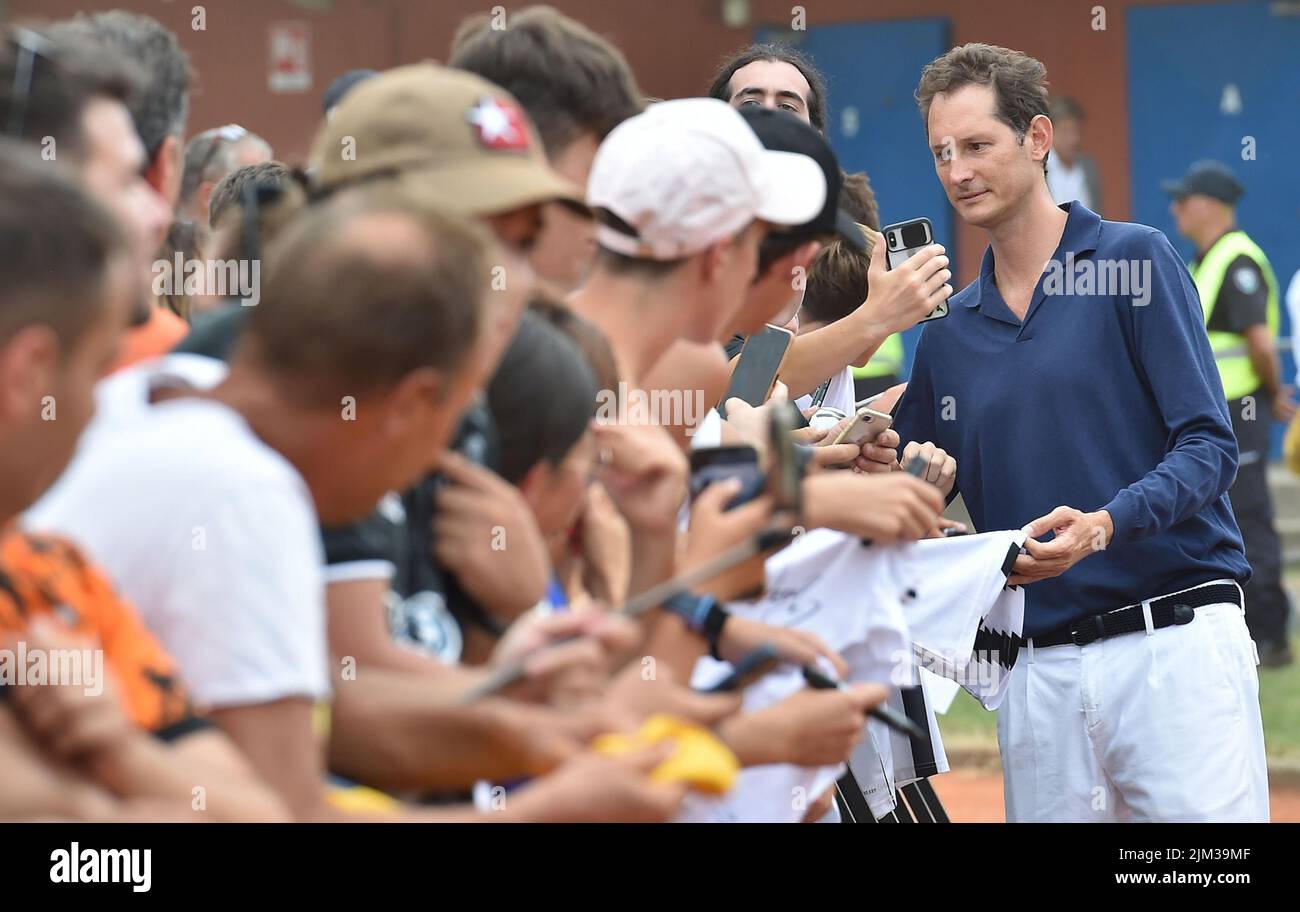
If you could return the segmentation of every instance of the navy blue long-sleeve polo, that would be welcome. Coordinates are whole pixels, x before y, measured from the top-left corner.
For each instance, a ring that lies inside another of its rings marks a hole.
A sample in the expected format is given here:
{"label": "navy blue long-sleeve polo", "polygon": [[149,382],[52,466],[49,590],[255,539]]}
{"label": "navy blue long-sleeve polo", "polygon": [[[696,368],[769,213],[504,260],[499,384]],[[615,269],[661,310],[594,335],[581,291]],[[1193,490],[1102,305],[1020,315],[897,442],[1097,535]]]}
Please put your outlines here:
{"label": "navy blue long-sleeve polo", "polygon": [[1063,504],[1087,512],[1106,509],[1114,522],[1114,538],[1105,550],[1089,555],[1060,576],[1026,585],[1025,635],[1033,636],[1073,619],[1219,578],[1249,579],[1250,570],[1226,493],[1235,476],[1238,452],[1221,383],[1207,338],[1198,295],[1186,267],[1162,233],[1144,225],[1106,221],[1076,202],[1063,207],[1069,214],[1060,245],[1037,285],[1023,323],[1010,311],[995,285],[993,249],[986,251],[979,279],[951,297],[948,317],[925,324],[908,387],[894,419],[902,441],[932,441],[957,459],[957,486],[979,531],[1017,529]]}

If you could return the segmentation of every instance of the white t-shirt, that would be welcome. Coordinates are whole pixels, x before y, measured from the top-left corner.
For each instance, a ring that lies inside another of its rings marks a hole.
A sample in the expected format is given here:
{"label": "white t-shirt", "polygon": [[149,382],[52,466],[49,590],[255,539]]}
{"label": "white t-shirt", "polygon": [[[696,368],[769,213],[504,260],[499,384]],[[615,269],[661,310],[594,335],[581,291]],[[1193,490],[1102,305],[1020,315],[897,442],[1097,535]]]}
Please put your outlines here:
{"label": "white t-shirt", "polygon": [[689,442],[689,448],[693,450],[697,449],[717,447],[722,445],[722,419],[716,408],[709,408]]}
{"label": "white t-shirt", "polygon": [[[736,614],[775,626],[803,629],[816,633],[849,664],[848,681],[888,683],[910,677],[910,658],[901,598],[905,585],[896,572],[899,565],[891,549],[865,547],[858,539],[833,530],[821,529],[807,533],[766,561],[767,595],[757,602],[732,602],[727,609]],[[680,819],[695,822],[799,822],[805,808],[843,773],[843,765],[807,768],[784,763],[743,769],[734,789],[721,799],[692,801]],[[806,686],[799,669],[783,667],[747,687],[743,697],[746,712],[770,706]],[[724,675],[728,665],[704,657],[697,665],[692,678],[693,687],[706,687]],[[882,813],[893,808],[892,789],[882,780],[872,809]],[[868,730],[881,723],[871,719]]]}
{"label": "white t-shirt", "polygon": [[1050,156],[1047,167],[1047,182],[1054,201],[1059,205],[1076,200],[1089,209],[1095,208],[1087,184],[1085,169],[1077,162],[1072,166],[1065,166],[1057,156]]}
{"label": "white t-shirt", "polygon": [[1019,530],[924,540],[902,546],[902,557],[907,563],[906,578],[911,589],[904,610],[913,639],[925,651],[950,662],[965,660],[971,653],[981,621],[993,608],[1006,583],[1006,576],[1002,571],[1011,549],[1022,546],[1026,535]]}
{"label": "white t-shirt", "polygon": [[127,369],[116,372],[98,383],[95,388],[96,414],[86,432],[91,434],[104,427],[114,427],[124,420],[133,419],[150,413],[149,399],[151,390],[159,386],[188,387],[199,390],[209,390],[218,385],[228,374],[228,365],[221,360],[190,353],[172,353],[138,363]]}
{"label": "white t-shirt", "polygon": [[[865,547],[856,537],[821,528],[805,534],[766,562],[767,595],[757,602],[728,604],[731,612],[769,624],[814,631],[850,665],[849,681],[874,681],[891,685],[889,705],[930,731],[929,743],[916,743],[872,718],[849,763],[873,813],[879,818],[895,808],[894,789],[920,777],[946,772],[949,768],[925,677],[920,677],[911,657],[970,656],[981,626],[993,620],[1000,631],[1019,634],[1023,610],[1023,590],[1006,590],[1003,569],[1010,550],[1024,542],[1023,531],[1003,532],[926,541],[887,547]],[[779,764],[742,770],[736,787],[720,800],[694,802],[682,819],[722,822],[795,822],[803,816],[798,797],[811,801],[842,773],[842,767],[805,768]],[[750,712],[775,703],[805,685],[796,669],[780,669],[748,687],[744,695],[744,708]],[[692,685],[704,688],[723,675],[726,665],[706,658],[697,663]],[[1012,617],[1017,599],[1021,609],[1019,620]]]}
{"label": "white t-shirt", "polygon": [[257,438],[240,415],[220,403],[194,398],[173,399],[133,413],[130,390],[146,390],[149,364],[106,380],[118,421],[97,421],[92,446],[81,448],[59,483],[23,517],[26,528],[56,531],[78,541],[107,573],[177,662],[194,698],[212,707],[251,705],[294,696],[318,699],[329,694],[322,546],[313,504],[305,483],[293,466]]}
{"label": "white t-shirt", "polygon": [[[856,413],[855,385],[851,366],[847,366],[831,378],[825,395],[818,405],[836,408],[846,416]],[[812,393],[796,398],[795,404],[802,412],[813,404]]]}
{"label": "white t-shirt", "polygon": [[1023,630],[1024,589],[1007,587],[1003,570],[1013,550],[1017,552],[1024,542],[1025,532],[1017,530],[914,542],[900,550],[909,565],[906,573],[914,595],[906,600],[904,608],[912,638],[915,662],[922,668],[959,682],[990,710],[999,705],[1009,678],[1010,667],[989,660],[988,643],[992,637],[1018,638]]}
{"label": "white t-shirt", "polygon": [[1292,352],[1297,364],[1297,377],[1296,384],[1300,387],[1300,270],[1296,271],[1290,282],[1285,295],[1285,304],[1290,318],[1292,330]]}

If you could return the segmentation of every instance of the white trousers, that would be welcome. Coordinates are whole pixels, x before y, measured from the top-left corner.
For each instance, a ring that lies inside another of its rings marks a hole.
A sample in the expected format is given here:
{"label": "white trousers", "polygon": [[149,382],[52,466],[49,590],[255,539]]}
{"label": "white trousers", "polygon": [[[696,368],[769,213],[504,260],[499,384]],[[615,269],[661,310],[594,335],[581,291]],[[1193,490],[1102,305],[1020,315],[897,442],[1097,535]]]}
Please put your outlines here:
{"label": "white trousers", "polygon": [[1267,822],[1269,818],[1267,771],[1258,696],[1257,657],[1239,607],[1229,603],[1198,608],[1192,623],[1151,631],[1117,636],[1081,647],[1070,644],[1038,649],[1023,647],[1012,672],[1009,690],[998,712],[998,735],[1003,767],[1007,822]]}

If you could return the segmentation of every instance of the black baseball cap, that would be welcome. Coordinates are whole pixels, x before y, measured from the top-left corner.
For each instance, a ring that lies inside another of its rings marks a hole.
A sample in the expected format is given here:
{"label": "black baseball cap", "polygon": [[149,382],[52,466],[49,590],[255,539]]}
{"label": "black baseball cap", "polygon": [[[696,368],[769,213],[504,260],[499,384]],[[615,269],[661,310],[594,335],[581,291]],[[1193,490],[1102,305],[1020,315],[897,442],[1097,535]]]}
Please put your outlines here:
{"label": "black baseball cap", "polygon": [[322,96],[322,110],[326,114],[340,103],[349,91],[361,82],[378,74],[377,70],[365,68],[357,68],[345,72],[334,79],[324,92]]}
{"label": "black baseball cap", "polygon": [[1235,205],[1244,194],[1245,190],[1230,169],[1221,163],[1208,160],[1194,163],[1182,179],[1162,182],[1161,188],[1169,196],[1179,199],[1192,195],[1203,195],[1216,199],[1229,205]]}
{"label": "black baseball cap", "polygon": [[738,109],[766,149],[799,154],[813,159],[822,169],[827,187],[826,202],[822,211],[810,222],[779,232],[779,237],[812,238],[833,234],[837,235],[859,253],[867,253],[865,238],[861,229],[850,215],[838,207],[842,185],[842,173],[835,155],[822,134],[796,116],[788,112],[751,105]]}

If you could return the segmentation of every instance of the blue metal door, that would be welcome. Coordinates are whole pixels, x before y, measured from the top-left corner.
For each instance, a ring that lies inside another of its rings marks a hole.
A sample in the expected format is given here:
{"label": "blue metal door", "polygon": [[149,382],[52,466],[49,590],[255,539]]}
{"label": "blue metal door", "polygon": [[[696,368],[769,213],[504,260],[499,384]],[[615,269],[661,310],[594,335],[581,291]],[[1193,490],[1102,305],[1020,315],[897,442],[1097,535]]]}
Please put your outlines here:
{"label": "blue metal door", "polygon": [[[792,43],[809,55],[827,78],[829,98],[828,136],[845,172],[866,171],[878,199],[882,224],[926,215],[932,222],[937,240],[954,253],[952,210],[935,174],[922,122],[913,97],[923,66],[948,50],[949,23],[941,18],[812,26],[805,31],[761,30],[759,40],[780,40]],[[905,333],[906,365],[909,370],[920,327]]]}

